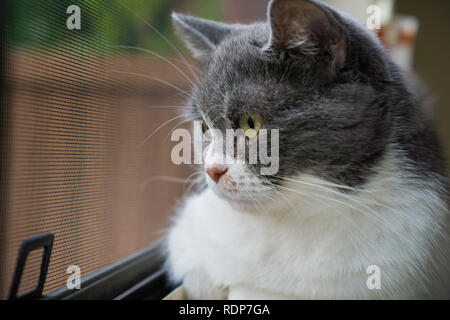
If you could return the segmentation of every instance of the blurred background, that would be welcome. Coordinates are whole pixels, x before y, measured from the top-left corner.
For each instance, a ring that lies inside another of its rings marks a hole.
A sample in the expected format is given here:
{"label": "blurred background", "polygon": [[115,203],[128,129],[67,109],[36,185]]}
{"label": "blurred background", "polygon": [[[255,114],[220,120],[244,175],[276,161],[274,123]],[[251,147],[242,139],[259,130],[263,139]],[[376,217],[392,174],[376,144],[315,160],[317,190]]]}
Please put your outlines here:
{"label": "blurred background", "polygon": [[[25,238],[51,231],[56,237],[44,293],[48,293],[65,285],[68,276],[65,271],[69,265],[79,265],[84,276],[156,242],[164,232],[170,217],[182,197],[192,190],[193,168],[173,165],[169,156],[173,145],[169,136],[173,129],[187,125],[180,116],[189,89],[197,74],[195,63],[174,35],[170,19],[172,10],[221,21],[245,23],[265,19],[267,1],[259,0],[97,0],[7,0],[4,14],[2,39],[1,152],[0,273],[0,298],[7,298],[20,245]],[[434,96],[436,121],[448,154],[450,149],[450,91],[448,87],[450,40],[450,2],[446,0],[328,0],[365,24],[370,14],[366,9],[373,4],[381,8],[381,26],[375,32],[382,40],[387,50],[403,68],[414,71],[426,82]],[[35,288],[42,252],[36,251],[29,257],[19,294]],[[81,8],[81,30],[67,30],[67,7],[74,4]]]}

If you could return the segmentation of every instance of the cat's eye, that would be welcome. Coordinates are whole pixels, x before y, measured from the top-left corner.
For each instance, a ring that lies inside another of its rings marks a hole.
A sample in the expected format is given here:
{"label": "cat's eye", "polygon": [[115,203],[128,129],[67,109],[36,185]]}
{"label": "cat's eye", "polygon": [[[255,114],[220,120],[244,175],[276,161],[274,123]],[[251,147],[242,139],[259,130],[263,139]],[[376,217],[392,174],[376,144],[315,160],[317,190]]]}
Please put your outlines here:
{"label": "cat's eye", "polygon": [[210,135],[209,128],[204,121],[203,123],[202,121],[202,130],[203,134],[208,133],[206,134]]}
{"label": "cat's eye", "polygon": [[260,128],[261,128],[263,119],[261,115],[255,114],[251,114],[249,115],[245,115],[240,118],[239,123],[240,129],[242,129],[247,137],[251,139],[256,137],[258,133]]}

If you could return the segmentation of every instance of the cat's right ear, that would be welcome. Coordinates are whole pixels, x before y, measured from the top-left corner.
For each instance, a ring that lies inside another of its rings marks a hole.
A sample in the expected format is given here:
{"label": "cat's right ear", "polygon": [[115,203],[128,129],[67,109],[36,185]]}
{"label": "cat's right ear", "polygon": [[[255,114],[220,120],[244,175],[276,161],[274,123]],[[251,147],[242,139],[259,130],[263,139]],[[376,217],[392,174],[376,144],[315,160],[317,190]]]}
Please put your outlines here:
{"label": "cat's right ear", "polygon": [[320,55],[334,69],[339,69],[344,65],[347,54],[347,38],[343,29],[339,24],[331,12],[329,7],[316,0],[271,0],[269,4],[268,13],[268,18],[271,29],[271,37],[266,49],[287,50],[312,56],[316,56]]}
{"label": "cat's right ear", "polygon": [[203,19],[177,13],[173,12],[172,17],[173,23],[176,30],[186,45],[191,51],[194,57],[200,59],[204,59],[208,58],[224,38],[233,32],[238,30],[240,26],[226,24]]}

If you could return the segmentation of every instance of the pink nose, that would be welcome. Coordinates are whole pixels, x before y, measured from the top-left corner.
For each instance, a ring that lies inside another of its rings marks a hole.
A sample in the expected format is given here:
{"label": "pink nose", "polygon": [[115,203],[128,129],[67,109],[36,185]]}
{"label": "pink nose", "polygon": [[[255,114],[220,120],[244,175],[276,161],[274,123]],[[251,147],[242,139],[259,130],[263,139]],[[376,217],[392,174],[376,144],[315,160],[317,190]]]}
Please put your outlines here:
{"label": "pink nose", "polygon": [[214,165],[214,166],[206,168],[206,172],[210,177],[211,179],[217,183],[218,183],[221,177],[228,171],[228,167],[223,165]]}

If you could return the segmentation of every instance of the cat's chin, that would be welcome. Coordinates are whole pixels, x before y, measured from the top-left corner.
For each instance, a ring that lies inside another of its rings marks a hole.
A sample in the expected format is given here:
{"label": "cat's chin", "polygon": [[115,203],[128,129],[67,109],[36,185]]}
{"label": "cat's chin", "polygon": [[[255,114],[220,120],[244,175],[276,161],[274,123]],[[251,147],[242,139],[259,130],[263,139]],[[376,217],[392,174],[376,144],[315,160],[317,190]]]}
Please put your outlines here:
{"label": "cat's chin", "polygon": [[222,178],[220,182],[216,184],[211,181],[208,181],[208,187],[216,196],[229,204],[234,210],[252,213],[257,213],[263,211],[268,212],[273,205],[268,202],[269,197],[262,196],[263,191],[255,192],[255,190],[249,190],[239,184],[235,183],[233,179],[226,179]]}
{"label": "cat's chin", "polygon": [[238,193],[231,193],[224,191],[215,189],[214,191],[217,196],[226,201],[232,205],[241,206],[249,206],[256,202],[254,200],[248,197],[241,195],[237,192]]}
{"label": "cat's chin", "polygon": [[251,213],[256,213],[262,211],[262,207],[266,208],[265,200],[260,199],[256,201],[254,197],[247,196],[244,192],[229,192],[222,190],[219,188],[212,188],[215,195],[221,199],[225,201],[235,210],[239,211],[243,211]]}

